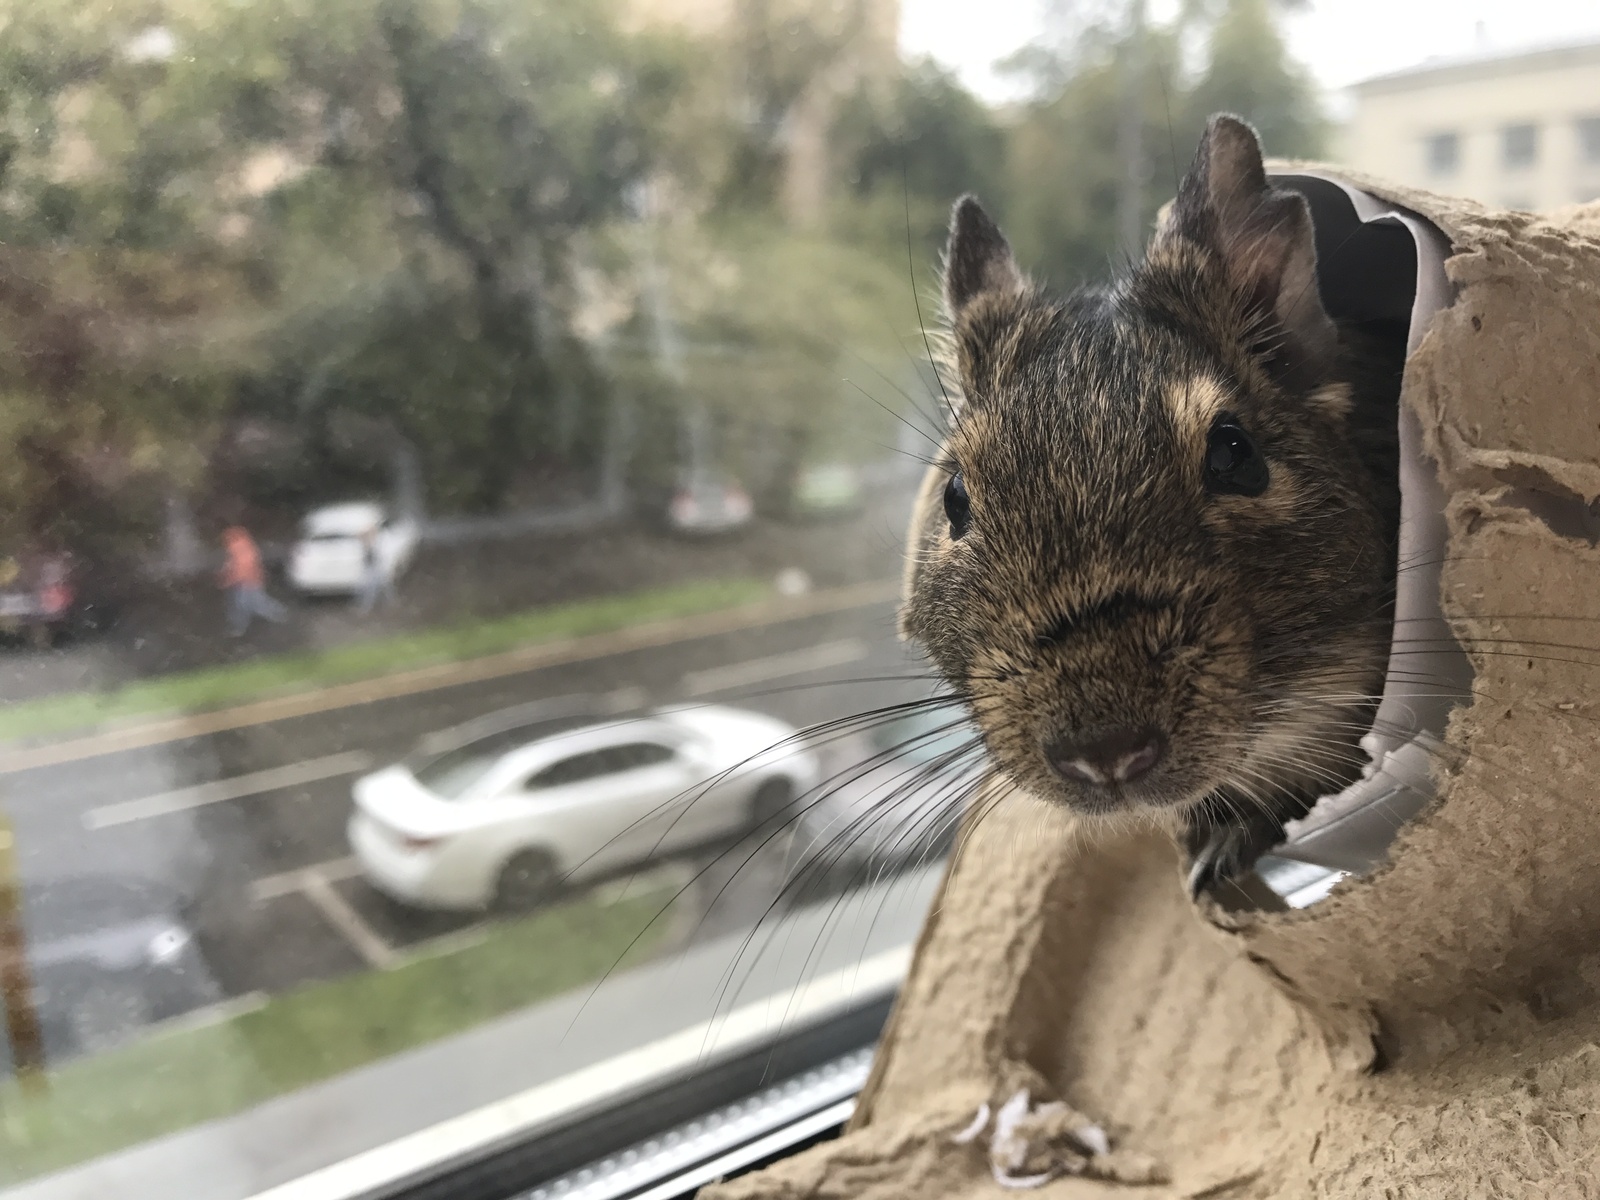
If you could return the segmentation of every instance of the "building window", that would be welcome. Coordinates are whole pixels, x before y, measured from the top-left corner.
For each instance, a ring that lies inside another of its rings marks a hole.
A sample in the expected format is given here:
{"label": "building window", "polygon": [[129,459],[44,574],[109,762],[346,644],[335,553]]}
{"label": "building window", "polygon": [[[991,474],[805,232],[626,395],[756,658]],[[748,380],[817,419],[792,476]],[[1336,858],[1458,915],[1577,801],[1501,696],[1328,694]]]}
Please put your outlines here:
{"label": "building window", "polygon": [[1583,163],[1591,165],[1600,165],[1600,116],[1581,117],[1576,121],[1580,158]]}
{"label": "building window", "polygon": [[1429,173],[1436,176],[1452,175],[1458,167],[1460,146],[1458,133],[1453,132],[1432,134],[1426,138],[1426,151],[1427,165]]}
{"label": "building window", "polygon": [[1503,165],[1508,168],[1523,168],[1531,166],[1536,161],[1538,148],[1537,127],[1532,124],[1518,124],[1504,127],[1502,131],[1502,151]]}

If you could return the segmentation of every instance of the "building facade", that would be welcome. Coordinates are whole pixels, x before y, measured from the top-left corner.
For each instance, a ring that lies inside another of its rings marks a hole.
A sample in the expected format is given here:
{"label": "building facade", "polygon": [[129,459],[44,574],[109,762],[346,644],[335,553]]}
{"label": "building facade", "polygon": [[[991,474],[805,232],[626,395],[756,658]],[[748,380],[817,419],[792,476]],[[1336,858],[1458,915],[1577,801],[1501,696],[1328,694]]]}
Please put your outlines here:
{"label": "building facade", "polygon": [[1426,63],[1410,70],[1368,80],[1353,87],[1354,114],[1343,132],[1340,160],[1370,174],[1435,191],[1469,197],[1494,206],[1537,211],[1600,199],[1600,43],[1556,47],[1497,57],[1482,56]]}

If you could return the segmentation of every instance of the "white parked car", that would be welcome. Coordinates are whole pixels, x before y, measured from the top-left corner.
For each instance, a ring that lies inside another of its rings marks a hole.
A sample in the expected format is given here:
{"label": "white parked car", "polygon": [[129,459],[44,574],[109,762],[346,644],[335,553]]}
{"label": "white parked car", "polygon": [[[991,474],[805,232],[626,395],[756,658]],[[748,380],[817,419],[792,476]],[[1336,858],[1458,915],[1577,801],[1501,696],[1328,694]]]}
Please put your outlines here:
{"label": "white parked car", "polygon": [[989,768],[973,727],[953,708],[936,707],[909,711],[855,738],[839,741],[827,767],[827,781],[813,794],[803,798],[787,844],[784,891],[788,902],[802,904],[869,881],[877,875],[941,860],[953,846],[967,800]]}
{"label": "white parked car", "polygon": [[288,576],[291,585],[301,592],[321,594],[346,594],[358,592],[362,584],[364,556],[363,537],[368,531],[375,531],[379,566],[391,581],[398,579],[410,564],[416,551],[420,531],[416,519],[391,514],[383,505],[370,502],[348,502],[315,509],[303,520],[300,536],[289,555]]}
{"label": "white parked car", "polygon": [[792,812],[795,798],[817,782],[818,763],[790,726],[764,715],[720,706],[683,707],[609,719],[581,706],[531,720],[524,714],[478,722],[425,742],[408,759],[357,780],[348,834],[355,855],[373,885],[400,901],[431,908],[532,907],[572,883],[742,835],[761,826],[776,831]]}

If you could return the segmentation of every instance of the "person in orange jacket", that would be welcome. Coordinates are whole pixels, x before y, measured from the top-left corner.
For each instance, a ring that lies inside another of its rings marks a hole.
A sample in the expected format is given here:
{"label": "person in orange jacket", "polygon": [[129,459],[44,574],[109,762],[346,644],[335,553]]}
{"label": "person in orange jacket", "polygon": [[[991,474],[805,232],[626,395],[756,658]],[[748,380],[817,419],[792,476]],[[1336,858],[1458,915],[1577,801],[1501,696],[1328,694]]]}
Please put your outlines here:
{"label": "person in orange jacket", "polygon": [[241,636],[248,628],[253,618],[258,616],[275,623],[283,623],[287,618],[287,609],[265,591],[263,570],[257,545],[247,530],[240,526],[230,526],[222,535],[227,558],[220,579],[221,586],[228,592],[228,634],[234,637]]}

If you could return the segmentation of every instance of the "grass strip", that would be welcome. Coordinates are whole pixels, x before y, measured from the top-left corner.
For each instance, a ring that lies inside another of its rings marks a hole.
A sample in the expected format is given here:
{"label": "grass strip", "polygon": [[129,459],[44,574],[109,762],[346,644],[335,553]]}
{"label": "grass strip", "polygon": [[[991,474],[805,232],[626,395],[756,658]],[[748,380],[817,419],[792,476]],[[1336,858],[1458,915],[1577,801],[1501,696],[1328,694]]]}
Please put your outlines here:
{"label": "grass strip", "polygon": [[655,890],[606,904],[593,897],[493,927],[484,941],[387,970],[361,973],[273,997],[265,1006],[213,1026],[169,1032],[96,1057],[69,1062],[49,1075],[47,1089],[35,1095],[11,1079],[0,1085],[0,1187],[249,1108],[265,1100],[452,1034],[589,983],[653,953],[667,932],[667,920],[656,920],[673,893]]}
{"label": "grass strip", "polygon": [[0,712],[0,741],[84,731],[103,724],[161,713],[198,712],[261,698],[362,680],[433,664],[478,658],[527,645],[614,631],[648,622],[698,614],[752,603],[768,595],[767,585],[758,579],[738,578],[695,582],[529,610],[506,617],[351,643],[323,651],[267,657],[238,664],[171,674],[133,682],[113,690],[72,692],[9,705]]}

